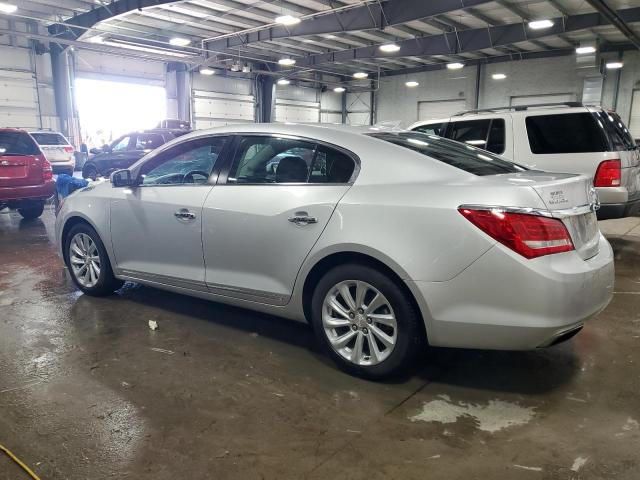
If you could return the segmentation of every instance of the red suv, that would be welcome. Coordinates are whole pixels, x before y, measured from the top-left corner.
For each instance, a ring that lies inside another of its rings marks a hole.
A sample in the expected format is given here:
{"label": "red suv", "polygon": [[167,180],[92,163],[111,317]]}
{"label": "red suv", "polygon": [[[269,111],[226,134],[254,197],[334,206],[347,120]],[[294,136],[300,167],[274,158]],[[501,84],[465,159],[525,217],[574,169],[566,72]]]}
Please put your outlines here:
{"label": "red suv", "polygon": [[26,219],[37,218],[42,214],[46,200],[54,194],[54,184],[52,167],[43,154],[34,139],[25,131],[17,129],[0,129],[0,209],[7,207],[12,208],[17,208],[19,213]]}

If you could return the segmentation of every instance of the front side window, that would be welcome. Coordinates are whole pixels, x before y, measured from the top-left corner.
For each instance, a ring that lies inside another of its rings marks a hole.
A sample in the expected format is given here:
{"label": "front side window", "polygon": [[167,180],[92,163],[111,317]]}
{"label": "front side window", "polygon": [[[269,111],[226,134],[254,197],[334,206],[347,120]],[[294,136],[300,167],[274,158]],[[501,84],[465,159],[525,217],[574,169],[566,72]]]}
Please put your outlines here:
{"label": "front side window", "polygon": [[136,138],[136,143],[135,150],[150,151],[163,145],[164,141],[163,137],[158,134],[138,134]]}
{"label": "front side window", "polygon": [[113,152],[123,151],[127,150],[130,142],[130,136],[126,136],[118,140],[113,144],[112,149]]}
{"label": "front side window", "polygon": [[28,133],[17,131],[0,131],[0,156],[7,155],[36,155],[40,154],[40,149]]}
{"label": "front side window", "polygon": [[447,126],[448,122],[441,122],[439,123],[435,123],[423,125],[414,128],[413,131],[417,131],[422,133],[443,136]]}
{"label": "front side window", "polygon": [[173,185],[196,184],[206,184],[213,169],[229,137],[206,137],[192,140],[176,145],[152,158],[141,167],[140,174],[142,185]]}
{"label": "front side window", "polygon": [[233,164],[229,173],[228,183],[248,183],[252,184],[271,183],[307,183],[316,147],[315,143],[306,141],[278,137],[262,136],[247,136],[241,138],[234,159]]}
{"label": "front side window", "polygon": [[440,137],[413,132],[386,132],[382,133],[369,134],[371,136],[419,153],[475,175],[481,176],[513,173],[526,171],[527,168],[508,161],[492,153]]}
{"label": "front side window", "polygon": [[604,127],[599,125],[595,117],[589,112],[574,113],[528,116],[525,120],[530,147],[532,154],[560,154],[594,152],[603,152],[608,151],[608,142],[605,132]]}

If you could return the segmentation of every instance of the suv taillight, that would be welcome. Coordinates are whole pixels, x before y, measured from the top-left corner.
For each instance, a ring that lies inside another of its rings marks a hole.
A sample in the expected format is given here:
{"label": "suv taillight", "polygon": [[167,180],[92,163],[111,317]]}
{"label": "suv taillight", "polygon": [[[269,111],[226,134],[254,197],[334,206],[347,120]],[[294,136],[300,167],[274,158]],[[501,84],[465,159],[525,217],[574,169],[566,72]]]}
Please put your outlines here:
{"label": "suv taillight", "polygon": [[48,160],[44,159],[42,161],[42,177],[43,181],[47,181],[52,179],[53,177],[53,173],[51,164]]}
{"label": "suv taillight", "polygon": [[65,146],[64,149],[65,152],[68,153],[73,153],[74,151],[74,147],[70,146]]}
{"label": "suv taillight", "polygon": [[621,185],[621,163],[619,159],[613,159],[611,160],[606,160],[600,163],[597,169],[594,181],[594,187],[616,187]]}
{"label": "suv taillight", "polygon": [[472,223],[494,239],[521,255],[529,259],[551,254],[574,250],[574,246],[568,231],[562,221],[552,218],[529,214],[506,212],[498,209],[488,210],[482,210],[467,208],[459,208],[459,212]]}

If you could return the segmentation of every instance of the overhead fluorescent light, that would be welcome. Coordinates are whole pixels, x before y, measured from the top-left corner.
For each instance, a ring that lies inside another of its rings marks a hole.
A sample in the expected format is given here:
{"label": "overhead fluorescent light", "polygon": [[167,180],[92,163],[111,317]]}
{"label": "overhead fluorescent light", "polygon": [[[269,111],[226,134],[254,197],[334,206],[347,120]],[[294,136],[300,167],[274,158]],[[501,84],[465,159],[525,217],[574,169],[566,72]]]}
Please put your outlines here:
{"label": "overhead fluorescent light", "polygon": [[495,73],[491,75],[494,80],[501,80],[507,78],[507,75],[503,73]]}
{"label": "overhead fluorescent light", "polygon": [[449,63],[445,66],[447,66],[447,69],[454,70],[460,69],[464,67],[464,63],[454,62],[453,63]]}
{"label": "overhead fluorescent light", "polygon": [[364,79],[368,77],[368,74],[365,72],[357,72],[353,74],[353,77],[357,79]]}
{"label": "overhead fluorescent light", "polygon": [[409,81],[405,82],[405,84],[407,87],[411,88],[419,86],[419,82],[415,81]]}
{"label": "overhead fluorescent light", "polygon": [[104,39],[102,36],[98,35],[86,39],[90,43],[104,43]]}
{"label": "overhead fluorescent light", "polygon": [[283,16],[278,16],[275,20],[276,23],[289,26],[294,25],[300,23],[301,19],[293,16],[291,15],[281,15]]}
{"label": "overhead fluorescent light", "polygon": [[596,52],[596,48],[593,46],[582,46],[576,48],[576,53],[579,54],[585,54],[594,53]]}
{"label": "overhead fluorescent light", "polygon": [[17,11],[17,6],[12,4],[1,2],[0,3],[0,12],[7,13],[13,13]]}
{"label": "overhead fluorescent light", "polygon": [[400,50],[400,46],[396,44],[390,43],[392,44],[385,44],[380,46],[379,49],[382,51],[387,53],[396,52]]}
{"label": "overhead fluorescent light", "polygon": [[471,145],[482,145],[486,144],[486,141],[484,140],[468,140],[464,142]]}
{"label": "overhead fluorescent light", "polygon": [[346,89],[343,87],[335,87],[333,90],[334,92],[341,93],[345,91]]}
{"label": "overhead fluorescent light", "polygon": [[189,39],[181,37],[174,37],[169,40],[170,44],[175,46],[184,47],[190,44],[191,42]]}
{"label": "overhead fluorescent light", "polygon": [[277,81],[277,84],[280,85],[284,86],[285,85],[289,85],[291,83],[290,80],[282,78]]}
{"label": "overhead fluorescent light", "polygon": [[278,60],[279,65],[286,66],[292,66],[297,62],[293,59],[289,58],[282,58]]}
{"label": "overhead fluorescent light", "polygon": [[538,20],[529,22],[528,26],[532,29],[536,30],[548,28],[552,27],[555,23],[553,21],[546,19],[542,19],[544,20]]}
{"label": "overhead fluorescent light", "polygon": [[619,61],[612,61],[614,62],[610,62],[606,63],[606,68],[609,69],[619,69],[623,67],[623,63]]}
{"label": "overhead fluorescent light", "polygon": [[209,68],[203,67],[204,68],[200,68],[199,71],[200,74],[209,76],[215,74],[215,70]]}

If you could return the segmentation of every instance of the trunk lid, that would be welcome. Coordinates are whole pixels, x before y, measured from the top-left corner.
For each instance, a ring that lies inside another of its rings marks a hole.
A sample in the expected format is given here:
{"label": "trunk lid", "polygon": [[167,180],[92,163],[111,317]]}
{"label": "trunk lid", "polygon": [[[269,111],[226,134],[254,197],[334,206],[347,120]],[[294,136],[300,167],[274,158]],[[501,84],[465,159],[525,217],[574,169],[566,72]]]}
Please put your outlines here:
{"label": "trunk lid", "polygon": [[43,167],[44,159],[42,155],[0,155],[0,187],[14,187],[36,185],[43,183]]}
{"label": "trunk lid", "polygon": [[536,192],[552,216],[563,221],[570,234],[576,250],[582,259],[589,259],[598,253],[599,239],[599,231],[595,212],[599,205],[596,191],[593,186],[591,177],[586,175],[544,172],[536,171],[528,171],[506,175],[508,182],[521,186],[528,185]]}
{"label": "trunk lid", "polygon": [[73,151],[72,147],[68,146],[50,145],[40,145],[40,148],[46,157],[48,161],[52,163],[65,162],[70,162],[73,158]]}

